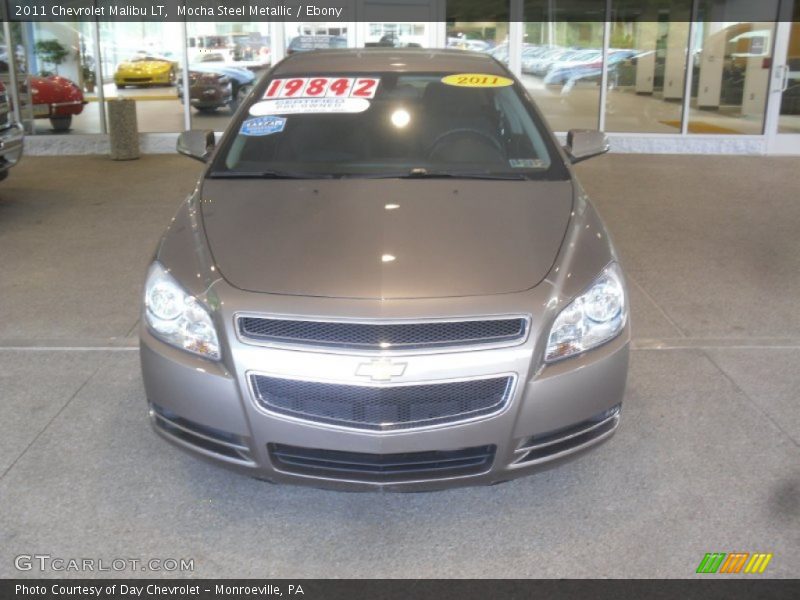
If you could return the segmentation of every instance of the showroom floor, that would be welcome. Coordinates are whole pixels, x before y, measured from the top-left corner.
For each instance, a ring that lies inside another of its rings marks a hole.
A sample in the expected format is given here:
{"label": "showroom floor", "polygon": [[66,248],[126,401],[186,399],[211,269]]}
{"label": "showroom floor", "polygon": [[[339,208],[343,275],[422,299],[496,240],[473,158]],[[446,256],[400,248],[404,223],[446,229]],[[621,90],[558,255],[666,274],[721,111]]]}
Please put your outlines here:
{"label": "showroom floor", "polygon": [[26,158],[0,187],[0,467],[0,577],[41,576],[38,571],[16,572],[13,557],[33,553],[65,558],[194,558],[194,577],[689,577],[707,552],[769,552],[775,554],[764,576],[796,577],[800,542],[800,236],[800,160],[778,158],[611,155],[581,164],[579,172],[615,238],[630,279],[635,347],[620,431],[607,444],[559,468],[499,486],[419,494],[351,494],[266,484],[208,465],[161,441],[149,428],[138,364],[136,332],[140,284],[160,233],[193,184],[201,165],[178,156],[151,156],[120,164],[101,157]]}

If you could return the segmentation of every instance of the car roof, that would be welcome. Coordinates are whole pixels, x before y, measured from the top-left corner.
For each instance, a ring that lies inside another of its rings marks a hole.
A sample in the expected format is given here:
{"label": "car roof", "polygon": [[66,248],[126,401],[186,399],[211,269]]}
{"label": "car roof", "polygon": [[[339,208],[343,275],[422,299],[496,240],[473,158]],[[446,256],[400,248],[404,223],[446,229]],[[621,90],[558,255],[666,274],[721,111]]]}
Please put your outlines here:
{"label": "car roof", "polygon": [[290,55],[276,66],[274,75],[295,74],[311,74],[349,72],[355,73],[388,72],[426,72],[483,73],[498,75],[507,75],[505,68],[494,59],[486,54],[461,50],[398,49],[376,48],[361,49],[315,50]]}

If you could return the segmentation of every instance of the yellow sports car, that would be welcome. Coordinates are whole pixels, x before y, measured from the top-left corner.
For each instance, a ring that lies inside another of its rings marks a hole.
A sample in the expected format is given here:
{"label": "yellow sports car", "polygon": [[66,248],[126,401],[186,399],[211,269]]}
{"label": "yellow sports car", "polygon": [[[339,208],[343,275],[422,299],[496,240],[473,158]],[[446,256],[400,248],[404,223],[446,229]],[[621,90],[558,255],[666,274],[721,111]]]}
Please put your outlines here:
{"label": "yellow sports car", "polygon": [[118,65],[115,74],[115,83],[118,88],[123,88],[128,85],[136,86],[157,85],[174,85],[177,78],[177,64],[165,58],[148,55],[139,55]]}

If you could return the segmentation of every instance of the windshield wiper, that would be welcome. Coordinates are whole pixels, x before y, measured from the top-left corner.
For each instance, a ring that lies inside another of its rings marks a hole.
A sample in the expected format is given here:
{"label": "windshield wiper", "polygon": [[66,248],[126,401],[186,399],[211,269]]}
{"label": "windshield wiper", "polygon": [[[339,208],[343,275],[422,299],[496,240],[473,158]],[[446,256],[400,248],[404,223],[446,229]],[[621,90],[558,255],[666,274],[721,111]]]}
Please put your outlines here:
{"label": "windshield wiper", "polygon": [[211,172],[208,177],[213,178],[273,179],[332,179],[334,175],[322,173],[312,173],[288,171],[282,171],[268,170],[266,171],[221,171]]}
{"label": "windshield wiper", "polygon": [[501,173],[474,171],[452,171],[430,170],[423,168],[414,168],[409,171],[405,171],[392,173],[385,173],[370,175],[364,175],[363,178],[372,179],[394,178],[401,179],[441,179],[445,178],[464,179],[507,180],[526,180],[530,178],[526,175],[521,173]]}

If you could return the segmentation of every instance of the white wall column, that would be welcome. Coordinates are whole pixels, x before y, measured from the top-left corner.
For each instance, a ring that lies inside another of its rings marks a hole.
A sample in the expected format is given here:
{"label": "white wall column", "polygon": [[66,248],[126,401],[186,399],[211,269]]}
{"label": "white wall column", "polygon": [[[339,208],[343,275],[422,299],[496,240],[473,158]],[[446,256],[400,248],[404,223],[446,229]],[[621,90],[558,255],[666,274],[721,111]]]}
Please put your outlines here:
{"label": "white wall column", "polygon": [[285,57],[285,25],[283,22],[275,21],[270,21],[269,25],[271,53],[271,64],[274,65]]}
{"label": "white wall column", "polygon": [[637,34],[635,39],[639,40],[638,47],[640,54],[636,60],[636,73],[635,90],[637,94],[648,95],[653,94],[654,90],[654,82],[656,58],[656,49],[658,33],[658,23],[651,21],[636,22]]}
{"label": "white wall column", "polygon": [[764,60],[772,56],[772,44],[775,28],[774,23],[753,23],[751,32],[756,35],[751,38],[750,45],[751,56],[747,58],[742,106],[742,115],[760,118],[764,115],[766,107],[770,73],[770,61]]}
{"label": "white wall column", "polygon": [[700,55],[700,66],[698,88],[698,108],[714,109],[720,107],[721,97],[721,90],[726,42],[726,28],[724,23],[714,22],[703,23],[704,30],[703,35],[702,51]]}
{"label": "white wall column", "polygon": [[524,9],[523,0],[510,0],[509,27],[509,56],[509,69],[517,77],[521,77],[521,69],[522,51],[524,40]]}
{"label": "white wall column", "polygon": [[[684,84],[687,65],[687,41],[689,41],[690,23],[679,21],[670,21],[669,26],[664,77],[663,96],[665,100],[680,100],[684,95]],[[688,54],[690,60],[692,55]]]}

